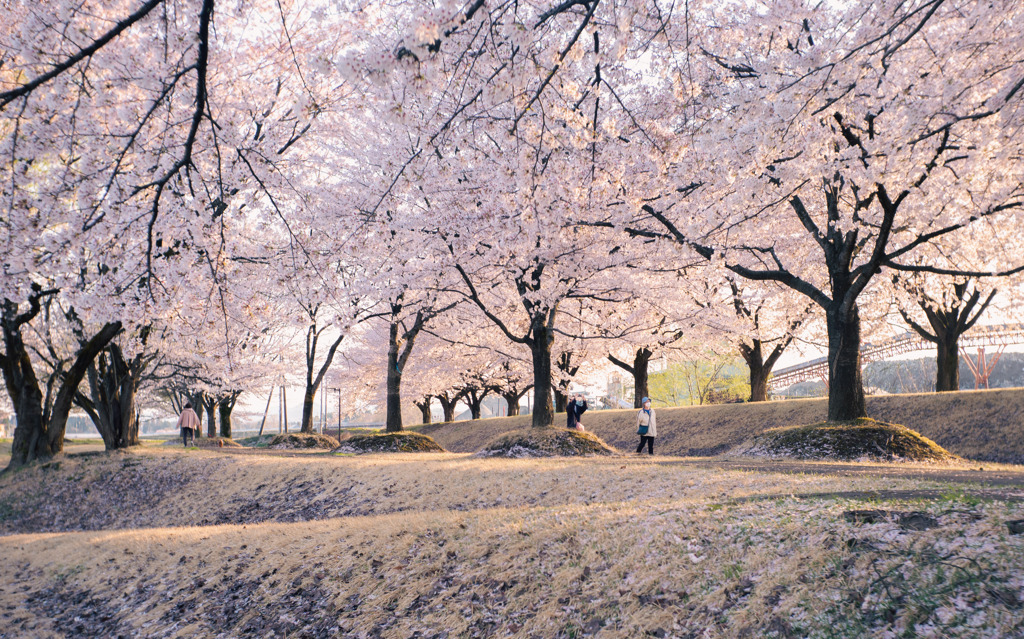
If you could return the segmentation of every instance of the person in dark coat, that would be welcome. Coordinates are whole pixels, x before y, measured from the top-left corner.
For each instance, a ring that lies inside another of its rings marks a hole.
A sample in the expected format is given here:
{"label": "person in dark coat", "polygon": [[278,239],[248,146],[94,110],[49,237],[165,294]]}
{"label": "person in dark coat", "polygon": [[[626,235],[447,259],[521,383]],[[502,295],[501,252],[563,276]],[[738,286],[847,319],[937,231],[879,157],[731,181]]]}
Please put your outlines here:
{"label": "person in dark coat", "polygon": [[567,428],[573,429],[584,430],[581,421],[582,414],[589,408],[586,400],[581,393],[571,396],[566,408],[567,418]]}

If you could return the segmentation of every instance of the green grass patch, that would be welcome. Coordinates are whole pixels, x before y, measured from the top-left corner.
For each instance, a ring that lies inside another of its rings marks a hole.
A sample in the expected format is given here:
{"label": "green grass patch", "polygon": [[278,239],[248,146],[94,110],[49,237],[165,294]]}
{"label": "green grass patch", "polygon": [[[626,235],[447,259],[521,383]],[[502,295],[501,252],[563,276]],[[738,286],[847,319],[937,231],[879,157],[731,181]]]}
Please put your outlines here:
{"label": "green grass patch", "polygon": [[839,460],[844,461],[864,459],[884,461],[950,461],[958,458],[931,440],[901,425],[879,422],[867,417],[847,422],[825,422],[809,425],[770,429],[752,438],[734,450],[731,454],[775,458],[780,457],[813,460]]}
{"label": "green grass patch", "polygon": [[530,427],[505,434],[491,441],[478,453],[482,456],[525,457],[612,455],[616,450],[592,433],[561,428],[542,428]]}

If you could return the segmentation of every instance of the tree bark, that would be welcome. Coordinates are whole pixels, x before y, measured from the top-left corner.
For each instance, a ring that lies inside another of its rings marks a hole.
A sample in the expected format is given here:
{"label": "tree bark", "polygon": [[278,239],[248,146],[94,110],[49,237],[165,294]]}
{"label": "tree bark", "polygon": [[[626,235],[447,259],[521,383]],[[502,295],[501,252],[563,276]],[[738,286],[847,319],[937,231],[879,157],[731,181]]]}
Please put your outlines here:
{"label": "tree bark", "polygon": [[516,416],[520,414],[520,407],[519,402],[523,396],[527,391],[508,391],[501,393],[502,398],[504,399],[507,405],[507,416]]}
{"label": "tree bark", "polygon": [[436,396],[442,406],[445,422],[453,422],[455,419],[455,409],[458,402],[462,397],[462,393],[450,393],[447,391]]}
{"label": "tree bark", "polygon": [[220,422],[220,436],[223,438],[232,438],[232,424],[231,415],[237,399],[237,395],[233,397],[224,397],[218,402],[218,406]]}
{"label": "tree bark", "polygon": [[116,450],[140,444],[138,432],[139,427],[135,401],[143,372],[148,363],[147,359],[140,354],[127,361],[119,346],[111,343],[88,368],[87,376],[90,398],[76,393],[76,403],[88,413],[102,437],[106,450]]}
{"label": "tree bark", "polygon": [[16,304],[5,301],[1,319],[5,351],[0,358],[4,379],[17,419],[12,446],[12,456],[7,468],[18,467],[35,460],[51,458],[62,451],[67,419],[76,393],[92,362],[120,331],[122,326],[120,322],[108,323],[95,335],[80,346],[74,363],[62,380],[52,406],[45,407],[41,390],[28,353],[21,335],[21,327],[38,313],[38,298],[27,315],[18,315]]}
{"label": "tree bark", "polygon": [[751,390],[748,402],[764,402],[768,401],[768,379],[769,373],[762,364],[757,366],[751,366],[749,380]]}
{"label": "tree bark", "polygon": [[555,387],[552,391],[554,403],[554,411],[557,413],[563,413],[567,411],[568,398],[567,394],[556,388]]}
{"label": "tree bark", "polygon": [[466,390],[465,395],[467,398],[466,402],[469,406],[472,420],[477,420],[481,419],[482,413],[482,403],[485,398],[490,392],[491,388],[486,388],[480,389],[471,387]]}
{"label": "tree bark", "polygon": [[552,402],[551,345],[553,340],[553,335],[542,319],[538,318],[533,321],[533,338],[530,343],[534,375],[533,386],[535,393],[532,420],[532,426],[544,428],[554,426],[554,412]]}
{"label": "tree bark", "polygon": [[859,312],[854,304],[851,310],[845,313],[839,308],[830,308],[826,310],[826,317],[829,347],[828,357],[829,367],[829,381],[828,422],[847,421],[867,416],[861,369],[860,352],[861,342]]}
{"label": "tree bark", "polygon": [[216,410],[218,402],[215,397],[209,396],[204,393],[201,399],[207,416],[207,435],[209,438],[213,438],[217,437]]}
{"label": "tree bark", "polygon": [[958,391],[960,386],[959,369],[959,358],[958,335],[951,337],[947,334],[947,339],[941,340],[937,343],[937,365],[936,392]]}
{"label": "tree bark", "polygon": [[[918,305],[923,310],[931,328],[930,332],[901,309],[901,313],[909,326],[923,338],[936,344],[936,360],[937,364],[935,388],[936,392],[959,391],[959,337],[975,325],[998,291],[993,289],[981,305],[981,291],[977,288],[968,296],[969,279],[953,283],[951,303],[948,307],[933,300],[926,294],[919,291]],[[977,311],[971,316],[977,306]]]}
{"label": "tree bark", "polygon": [[429,395],[418,401],[413,402],[421,412],[422,424],[430,424],[432,420],[431,406],[432,396]]}
{"label": "tree bark", "polygon": [[389,344],[387,361],[386,392],[386,417],[385,432],[399,432],[404,431],[401,404],[401,388],[402,374],[399,361],[400,356],[399,349],[399,324],[393,320],[389,327]]}
{"label": "tree bark", "polygon": [[313,414],[316,389],[311,382],[307,381],[303,399],[302,423],[301,421],[300,433],[313,433]]}
{"label": "tree bark", "polygon": [[608,356],[609,361],[631,374],[634,382],[634,408],[642,408],[642,397],[649,397],[649,362],[653,355],[653,351],[646,347],[640,347],[635,353],[632,366],[612,355]]}
{"label": "tree bark", "polygon": [[632,372],[634,380],[634,408],[642,408],[641,402],[642,398],[649,396],[649,362],[654,352],[645,347],[636,351]]}

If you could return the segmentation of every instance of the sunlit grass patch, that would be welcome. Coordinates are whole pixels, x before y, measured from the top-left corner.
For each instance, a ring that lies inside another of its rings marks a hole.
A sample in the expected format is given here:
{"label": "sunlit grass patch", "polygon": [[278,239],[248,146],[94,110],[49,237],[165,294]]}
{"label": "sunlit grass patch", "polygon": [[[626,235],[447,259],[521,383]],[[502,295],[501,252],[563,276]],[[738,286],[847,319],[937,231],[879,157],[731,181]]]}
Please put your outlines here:
{"label": "sunlit grass patch", "polygon": [[747,442],[733,450],[731,454],[761,457],[846,461],[861,459],[895,461],[951,461],[957,458],[931,440],[903,426],[864,418],[846,422],[824,422],[813,425],[771,429],[753,437]]}
{"label": "sunlit grass patch", "polygon": [[494,456],[518,458],[524,457],[610,455],[617,452],[597,436],[588,432],[559,428],[535,428],[531,427],[504,434],[484,446],[478,455],[490,457]]}

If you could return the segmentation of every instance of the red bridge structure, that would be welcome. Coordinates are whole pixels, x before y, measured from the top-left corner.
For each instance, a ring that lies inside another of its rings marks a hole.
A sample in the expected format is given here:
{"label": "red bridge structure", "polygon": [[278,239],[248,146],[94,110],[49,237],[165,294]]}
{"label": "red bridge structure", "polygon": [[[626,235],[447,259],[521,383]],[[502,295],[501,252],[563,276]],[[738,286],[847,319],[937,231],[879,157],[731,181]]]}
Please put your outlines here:
{"label": "red bridge structure", "polygon": [[[1001,355],[1009,345],[1024,344],[1024,324],[1005,324],[979,327],[962,336],[959,341],[961,355],[966,361],[975,378],[975,388],[988,388],[989,377]],[[935,350],[935,344],[924,339],[914,332],[908,332],[880,344],[866,344],[861,350],[861,365],[874,361],[881,361],[912,352]],[[769,380],[769,388],[776,392],[800,382],[821,380],[828,384],[828,362],[826,356],[809,361],[777,370]],[[973,360],[968,350],[976,348],[977,356]],[[985,349],[995,347],[994,354]]]}

